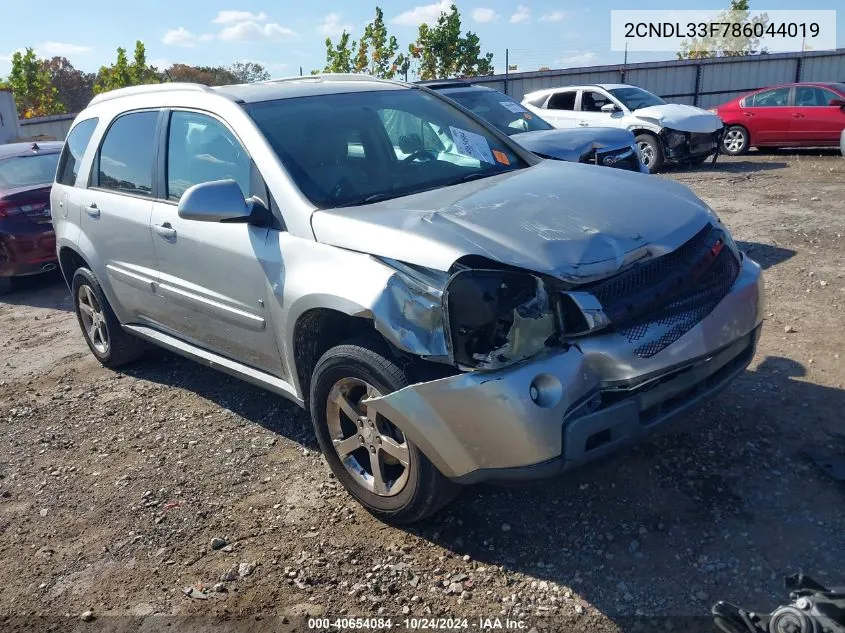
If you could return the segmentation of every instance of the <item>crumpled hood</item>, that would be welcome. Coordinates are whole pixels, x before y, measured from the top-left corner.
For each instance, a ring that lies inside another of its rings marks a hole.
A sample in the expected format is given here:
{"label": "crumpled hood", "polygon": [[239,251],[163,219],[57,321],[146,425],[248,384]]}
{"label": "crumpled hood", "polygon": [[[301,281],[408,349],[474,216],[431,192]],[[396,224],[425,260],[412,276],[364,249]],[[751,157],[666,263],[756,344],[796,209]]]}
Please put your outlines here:
{"label": "crumpled hood", "polygon": [[678,104],[665,104],[638,109],[632,112],[635,117],[655,121],[663,127],[670,128],[676,130],[697,133],[708,133],[718,131],[723,125],[721,119],[716,115],[700,108],[688,105]]}
{"label": "crumpled hood", "polygon": [[617,128],[605,128],[573,129],[564,129],[539,130],[514,134],[510,137],[529,151],[545,156],[561,160],[576,162],[582,157],[594,149],[599,149],[608,147],[619,148],[632,145],[634,141],[634,136],[630,131]]}
{"label": "crumpled hood", "polygon": [[358,207],[314,211],[311,226],[319,242],[445,271],[460,257],[474,255],[578,283],[612,274],[631,261],[668,252],[677,248],[710,221],[718,221],[709,210],[685,185],[639,173],[546,159],[535,166],[484,179]]}

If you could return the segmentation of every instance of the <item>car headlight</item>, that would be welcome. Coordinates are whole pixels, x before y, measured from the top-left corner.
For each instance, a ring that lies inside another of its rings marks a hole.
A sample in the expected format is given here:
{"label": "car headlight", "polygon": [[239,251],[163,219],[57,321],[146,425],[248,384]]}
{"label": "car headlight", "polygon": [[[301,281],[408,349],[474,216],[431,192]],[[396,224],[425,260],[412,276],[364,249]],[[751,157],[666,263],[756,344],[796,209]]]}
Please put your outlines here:
{"label": "car headlight", "polygon": [[496,270],[469,270],[458,271],[451,279],[444,292],[445,319],[448,331],[447,339],[454,362],[460,366],[493,369],[533,356],[542,351],[557,330],[557,320],[542,279],[527,273]]}

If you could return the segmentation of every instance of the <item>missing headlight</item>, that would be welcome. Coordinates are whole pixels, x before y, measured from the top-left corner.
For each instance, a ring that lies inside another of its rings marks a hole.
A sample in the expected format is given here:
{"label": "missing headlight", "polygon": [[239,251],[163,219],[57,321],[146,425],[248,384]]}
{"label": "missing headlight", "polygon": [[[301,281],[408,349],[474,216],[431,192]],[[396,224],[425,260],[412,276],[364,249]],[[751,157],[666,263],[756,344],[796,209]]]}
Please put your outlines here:
{"label": "missing headlight", "polygon": [[465,270],[453,275],[444,294],[444,304],[454,362],[460,366],[492,369],[538,354],[553,339],[556,332],[556,318],[542,280],[530,274],[496,270]]}

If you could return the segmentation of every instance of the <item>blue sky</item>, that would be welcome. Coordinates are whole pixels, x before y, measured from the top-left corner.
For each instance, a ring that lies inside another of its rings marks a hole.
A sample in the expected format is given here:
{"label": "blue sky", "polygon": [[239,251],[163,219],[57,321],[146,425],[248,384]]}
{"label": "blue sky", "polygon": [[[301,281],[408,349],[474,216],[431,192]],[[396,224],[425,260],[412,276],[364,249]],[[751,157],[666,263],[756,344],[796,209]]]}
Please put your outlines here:
{"label": "blue sky", "polygon": [[[118,45],[131,50],[137,38],[145,42],[149,61],[161,68],[175,62],[203,65],[226,65],[236,61],[256,61],[265,65],[274,77],[299,73],[300,65],[306,73],[323,65],[325,36],[336,37],[345,26],[356,38],[374,13],[375,1],[367,0],[288,2],[208,0],[146,0],[134,3],[111,0],[86,0],[82,5],[64,0],[43,0],[39,2],[5,2],[0,14],[0,77],[8,74],[10,54],[29,45],[42,56],[66,55],[77,67],[94,72],[100,65],[113,62]],[[728,1],[699,0],[693,5],[682,6],[675,0],[659,0],[627,2],[596,0],[586,3],[581,0],[457,0],[465,28],[479,34],[484,50],[494,52],[497,71],[504,68],[505,49],[510,48],[510,61],[523,70],[535,70],[542,66],[559,67],[621,63],[622,53],[610,51],[610,9],[668,9],[688,8],[712,10],[724,8]],[[424,0],[381,0],[390,32],[398,37],[402,50],[414,39],[419,22],[434,20],[441,9],[448,9],[449,0],[428,3]],[[837,9],[842,0],[809,0],[800,4],[790,0],[752,2],[751,9]],[[632,53],[629,62],[671,58],[671,53]],[[837,46],[845,47],[845,10],[837,25]]]}

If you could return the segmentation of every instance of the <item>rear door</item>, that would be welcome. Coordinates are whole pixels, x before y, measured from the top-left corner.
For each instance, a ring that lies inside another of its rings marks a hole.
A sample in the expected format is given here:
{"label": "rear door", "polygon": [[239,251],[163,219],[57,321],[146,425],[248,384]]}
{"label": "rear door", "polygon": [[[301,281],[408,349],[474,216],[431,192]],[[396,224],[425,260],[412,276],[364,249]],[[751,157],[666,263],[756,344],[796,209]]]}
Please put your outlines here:
{"label": "rear door", "polygon": [[832,100],[842,100],[843,97],[828,89],[816,86],[796,86],[794,103],[793,116],[791,123],[790,134],[796,143],[807,145],[819,144],[824,145],[838,145],[841,132],[845,127],[845,107],[830,104]]}
{"label": "rear door", "polygon": [[542,113],[544,118],[557,128],[573,128],[578,126],[577,120],[576,103],[577,89],[562,90],[551,95]]}
{"label": "rear door", "polygon": [[157,126],[161,114],[159,110],[144,110],[121,114],[110,124],[97,151],[91,171],[90,185],[80,195],[82,232],[93,244],[99,259],[95,272],[105,276],[114,296],[109,297],[122,321],[130,323],[154,320],[159,302],[152,291],[157,275],[157,263],[150,230],[150,219],[152,210]]}
{"label": "rear door", "polygon": [[790,130],[793,111],[790,99],[791,87],[782,87],[760,91],[748,96],[745,100],[743,108],[743,115],[744,123],[751,135],[751,144],[777,145],[775,144],[789,145],[794,143]]}
{"label": "rear door", "polygon": [[206,113],[186,110],[173,110],[161,143],[162,158],[159,163],[163,191],[153,205],[152,220],[153,239],[159,265],[159,280],[156,291],[168,304],[158,320],[159,326],[174,335],[195,345],[275,375],[282,375],[281,359],[266,311],[269,289],[261,257],[270,229],[243,223],[216,223],[181,219],[178,214],[178,203],[183,193],[192,186],[204,182],[231,179],[239,184],[245,197],[256,195],[267,201],[266,186],[240,141],[224,122]]}

